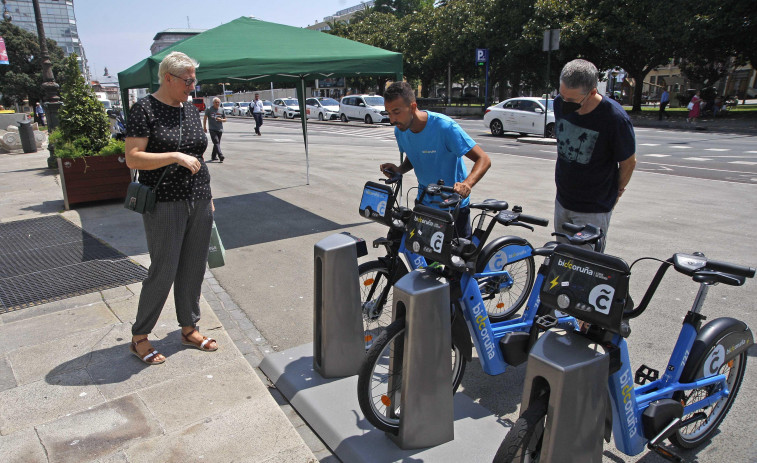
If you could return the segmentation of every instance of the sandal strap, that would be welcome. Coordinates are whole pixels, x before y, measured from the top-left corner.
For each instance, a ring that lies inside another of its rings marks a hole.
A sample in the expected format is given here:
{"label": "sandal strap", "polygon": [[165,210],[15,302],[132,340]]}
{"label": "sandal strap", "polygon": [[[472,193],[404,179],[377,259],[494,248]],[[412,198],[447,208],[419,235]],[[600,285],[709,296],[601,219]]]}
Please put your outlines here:
{"label": "sandal strap", "polygon": [[135,346],[139,344],[148,340],[148,338],[146,337],[138,341],[134,342],[131,343]]}
{"label": "sandal strap", "polygon": [[185,334],[183,333],[182,332],[182,336],[186,341],[191,342],[189,339],[189,336],[198,331],[196,330],[198,329],[194,328],[189,332]]}
{"label": "sandal strap", "polygon": [[203,337],[203,340],[200,346],[203,350],[207,344],[211,342],[215,342],[215,340],[211,338]]}
{"label": "sandal strap", "polygon": [[153,350],[153,351],[143,357],[143,360],[146,361],[149,359],[158,355],[158,351],[157,350]]}

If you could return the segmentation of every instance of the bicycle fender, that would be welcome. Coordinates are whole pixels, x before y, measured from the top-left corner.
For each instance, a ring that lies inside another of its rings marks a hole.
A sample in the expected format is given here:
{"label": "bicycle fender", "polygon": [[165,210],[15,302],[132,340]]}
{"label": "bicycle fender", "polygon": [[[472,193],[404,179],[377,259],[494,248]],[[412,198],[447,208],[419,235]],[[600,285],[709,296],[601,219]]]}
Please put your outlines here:
{"label": "bicycle fender", "polygon": [[455,315],[452,321],[452,338],[453,344],[457,346],[466,360],[471,362],[472,356],[473,344],[465,319],[461,310],[457,306]]}
{"label": "bicycle fender", "polygon": [[528,249],[519,250],[515,252],[515,255],[508,255],[508,262],[513,262],[532,255],[533,248],[529,242],[523,238],[516,236],[503,236],[495,239],[486,244],[478,256],[476,264],[476,272],[482,272],[484,269],[486,264],[494,255],[495,250],[503,246],[516,246],[527,247]]}
{"label": "bicycle fender", "polygon": [[684,383],[691,382],[698,378],[708,377],[716,374],[722,365],[734,358],[753,345],[754,341],[752,332],[744,322],[730,317],[722,317],[707,323],[699,332],[693,344],[687,361],[682,372],[680,381]]}

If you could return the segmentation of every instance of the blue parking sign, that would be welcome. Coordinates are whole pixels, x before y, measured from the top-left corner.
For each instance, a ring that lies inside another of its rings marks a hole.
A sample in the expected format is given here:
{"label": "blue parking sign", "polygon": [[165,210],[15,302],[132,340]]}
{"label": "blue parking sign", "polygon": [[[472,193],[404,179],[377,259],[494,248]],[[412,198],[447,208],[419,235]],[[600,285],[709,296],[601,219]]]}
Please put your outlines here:
{"label": "blue parking sign", "polygon": [[480,64],[488,62],[489,50],[487,49],[476,49],[476,64]]}

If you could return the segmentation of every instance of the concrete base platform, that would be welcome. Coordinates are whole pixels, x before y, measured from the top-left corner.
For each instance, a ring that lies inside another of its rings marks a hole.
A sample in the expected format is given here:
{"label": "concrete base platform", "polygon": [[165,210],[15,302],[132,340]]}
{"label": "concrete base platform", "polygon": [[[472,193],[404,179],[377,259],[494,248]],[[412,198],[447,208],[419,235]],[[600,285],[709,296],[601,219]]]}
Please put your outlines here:
{"label": "concrete base platform", "polygon": [[413,450],[402,450],[393,443],[386,434],[375,429],[363,416],[357,400],[357,376],[343,378],[325,379],[312,369],[313,344],[309,343],[266,356],[259,367],[277,387],[315,432],[342,461],[354,463],[408,461],[458,462],[463,461],[491,461],[509,429],[500,422],[490,411],[475,403],[465,394],[459,393],[454,396],[454,440],[435,447]]}

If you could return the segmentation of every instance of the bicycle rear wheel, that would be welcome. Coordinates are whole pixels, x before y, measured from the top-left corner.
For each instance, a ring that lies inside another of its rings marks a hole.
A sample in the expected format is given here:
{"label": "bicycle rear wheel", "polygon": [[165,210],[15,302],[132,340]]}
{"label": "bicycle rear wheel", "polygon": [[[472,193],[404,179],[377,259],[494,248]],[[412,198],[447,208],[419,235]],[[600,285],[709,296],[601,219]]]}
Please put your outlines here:
{"label": "bicycle rear wheel", "polygon": [[[361,410],[368,421],[378,429],[387,432],[398,434],[401,413],[400,406],[401,402],[402,362],[404,348],[405,326],[405,318],[400,318],[391,323],[378,337],[369,351],[358,375],[358,398]],[[453,343],[452,348],[452,370],[453,394],[457,391],[465,370],[466,361],[460,350]]]}
{"label": "bicycle rear wheel", "polygon": [[533,257],[529,256],[523,259],[507,263],[507,258],[505,250],[511,243],[503,243],[503,245],[492,250],[485,260],[486,264],[483,269],[476,269],[480,271],[499,271],[506,270],[509,276],[498,276],[482,278],[478,281],[488,316],[493,323],[509,319],[527,302],[535,277],[535,266]]}
{"label": "bicycle rear wheel", "polygon": [[493,463],[528,462],[539,462],[546,417],[549,396],[544,394],[530,402],[528,408],[513,425],[500,446],[494,458]]}
{"label": "bicycle rear wheel", "polygon": [[[361,297],[361,303],[366,351],[370,348],[374,341],[380,334],[392,321],[392,294],[394,281],[390,281],[391,270],[380,259],[360,264],[358,268]],[[397,277],[404,276],[407,272],[403,263],[399,262],[402,268],[397,271]]]}
{"label": "bicycle rear wheel", "polygon": [[[703,412],[708,416],[704,419],[696,421],[680,429],[669,438],[670,442],[681,448],[689,449],[697,447],[708,439],[713,434],[728,412],[738,392],[745,373],[747,352],[745,351],[723,364],[718,373],[726,376],[726,381],[730,394],[712,405],[693,413]],[[674,394],[673,398],[679,401],[685,406],[703,399],[719,391],[719,385],[714,385],[687,391],[680,391]],[[683,420],[690,418],[693,414],[683,416]]]}

